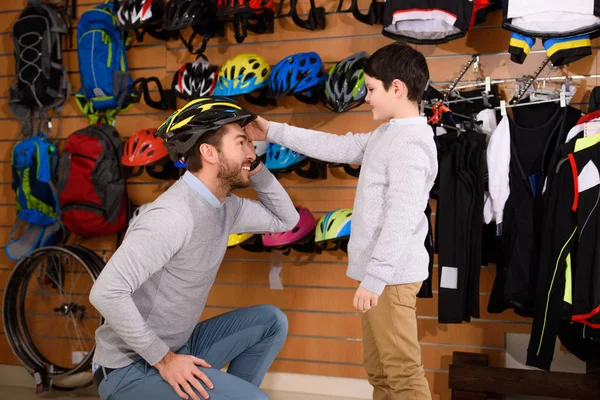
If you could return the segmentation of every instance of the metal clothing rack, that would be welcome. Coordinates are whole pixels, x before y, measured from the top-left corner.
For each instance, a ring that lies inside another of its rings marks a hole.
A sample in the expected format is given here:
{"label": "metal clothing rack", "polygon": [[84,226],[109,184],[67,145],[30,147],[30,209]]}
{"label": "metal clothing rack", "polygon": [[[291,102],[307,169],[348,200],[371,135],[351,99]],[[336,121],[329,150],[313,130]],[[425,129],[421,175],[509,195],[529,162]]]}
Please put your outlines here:
{"label": "metal clothing rack", "polygon": [[[556,81],[572,79],[587,79],[600,78],[600,74],[589,74],[585,75],[569,75],[546,77],[537,77],[534,81],[542,82],[547,81]],[[509,82],[513,82],[522,81],[524,78],[505,78],[501,79],[490,80],[490,84],[500,84]],[[474,82],[476,83],[467,84],[455,87],[454,90],[458,90],[477,87],[485,86],[487,84],[484,82]],[[432,84],[439,84],[439,82],[432,82]],[[447,88],[442,90],[448,90]]]}
{"label": "metal clothing rack", "polygon": [[464,76],[471,66],[475,64],[477,70],[479,70],[479,55],[475,54],[463,67],[454,80],[451,84],[444,96],[444,100],[446,100],[456,87],[458,83]]}

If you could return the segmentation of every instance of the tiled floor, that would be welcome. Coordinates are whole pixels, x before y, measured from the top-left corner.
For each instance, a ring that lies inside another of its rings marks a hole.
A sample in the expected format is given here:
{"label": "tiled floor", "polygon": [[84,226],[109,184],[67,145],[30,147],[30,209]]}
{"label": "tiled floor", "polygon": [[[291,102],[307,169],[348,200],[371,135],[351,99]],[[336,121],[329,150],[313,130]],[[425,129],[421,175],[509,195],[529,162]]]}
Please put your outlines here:
{"label": "tiled floor", "polygon": [[[93,395],[93,390],[87,389],[82,392],[52,392],[36,395],[34,389],[5,386],[0,386],[0,399],[21,400],[37,400],[42,399],[65,400],[97,400],[100,398]],[[311,394],[305,394],[286,392],[267,392],[271,400],[357,400],[348,398],[327,396],[322,396]]]}

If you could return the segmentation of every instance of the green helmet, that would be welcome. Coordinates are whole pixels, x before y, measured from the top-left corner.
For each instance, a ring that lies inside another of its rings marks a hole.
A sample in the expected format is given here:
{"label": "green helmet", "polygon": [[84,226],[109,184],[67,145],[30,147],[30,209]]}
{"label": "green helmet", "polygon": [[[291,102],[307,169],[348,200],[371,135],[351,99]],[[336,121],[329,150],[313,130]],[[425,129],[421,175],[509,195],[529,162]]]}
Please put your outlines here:
{"label": "green helmet", "polygon": [[350,208],[342,208],[330,212],[321,218],[317,224],[315,235],[315,243],[324,242],[342,239],[346,239],[350,236],[351,228],[351,218],[353,210]]}

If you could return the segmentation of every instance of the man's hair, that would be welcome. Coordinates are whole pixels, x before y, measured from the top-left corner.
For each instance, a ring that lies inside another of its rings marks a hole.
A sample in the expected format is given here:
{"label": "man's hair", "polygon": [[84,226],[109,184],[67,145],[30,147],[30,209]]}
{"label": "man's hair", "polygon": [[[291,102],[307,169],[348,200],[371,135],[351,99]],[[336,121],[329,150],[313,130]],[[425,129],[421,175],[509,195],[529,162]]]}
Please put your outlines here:
{"label": "man's hair", "polygon": [[220,152],[223,137],[227,130],[225,125],[216,130],[215,130],[202,134],[188,153],[186,157],[187,164],[186,169],[191,172],[195,172],[199,171],[202,167],[202,158],[200,152],[200,146],[205,143],[214,146]]}
{"label": "man's hair", "polygon": [[407,96],[410,101],[416,102],[420,101],[429,79],[429,72],[426,60],[422,53],[414,49],[407,44],[396,42],[379,49],[368,58],[364,68],[364,72],[371,77],[382,81],[384,89],[387,91],[390,87],[394,79],[404,82],[408,90]]}

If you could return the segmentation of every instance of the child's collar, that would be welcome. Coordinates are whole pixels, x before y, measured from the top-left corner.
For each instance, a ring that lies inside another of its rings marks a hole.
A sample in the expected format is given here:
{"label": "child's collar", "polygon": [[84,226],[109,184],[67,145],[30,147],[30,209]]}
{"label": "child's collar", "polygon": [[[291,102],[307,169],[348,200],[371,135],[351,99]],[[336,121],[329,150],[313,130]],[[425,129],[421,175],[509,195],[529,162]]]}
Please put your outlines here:
{"label": "child's collar", "polygon": [[407,125],[414,125],[427,124],[427,120],[426,117],[422,117],[420,116],[419,117],[399,118],[394,118],[390,119],[390,123],[396,125],[400,126]]}

